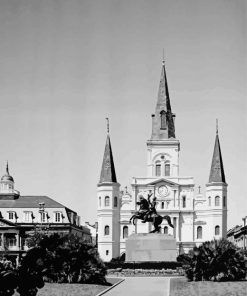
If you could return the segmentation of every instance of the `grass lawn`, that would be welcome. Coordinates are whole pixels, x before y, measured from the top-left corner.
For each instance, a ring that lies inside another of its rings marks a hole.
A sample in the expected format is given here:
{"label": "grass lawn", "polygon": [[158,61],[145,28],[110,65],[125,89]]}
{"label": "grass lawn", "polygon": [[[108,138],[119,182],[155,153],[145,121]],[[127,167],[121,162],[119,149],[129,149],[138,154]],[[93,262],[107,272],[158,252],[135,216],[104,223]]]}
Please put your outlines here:
{"label": "grass lawn", "polygon": [[227,282],[212,282],[208,281],[198,282],[188,282],[184,277],[180,279],[171,279],[170,284],[170,296],[247,296],[247,281]]}
{"label": "grass lawn", "polygon": [[[64,284],[50,283],[46,283],[44,287],[44,288],[38,290],[37,296],[81,296],[79,295],[88,296],[94,296],[101,292],[110,287],[110,286],[97,285],[85,284]],[[107,281],[113,284],[117,283],[120,279],[111,278],[107,278]],[[19,296],[19,294],[15,292],[14,296]]]}

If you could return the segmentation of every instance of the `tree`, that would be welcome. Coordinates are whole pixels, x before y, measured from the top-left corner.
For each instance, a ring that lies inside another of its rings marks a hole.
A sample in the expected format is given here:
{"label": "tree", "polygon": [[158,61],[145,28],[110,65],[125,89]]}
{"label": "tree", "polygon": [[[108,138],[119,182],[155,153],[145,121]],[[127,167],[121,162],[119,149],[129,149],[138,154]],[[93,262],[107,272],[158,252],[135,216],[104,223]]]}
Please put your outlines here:
{"label": "tree", "polygon": [[245,260],[244,251],[238,248],[232,243],[225,239],[219,240],[214,240],[210,242],[204,242],[199,248],[195,247],[192,253],[189,257],[186,257],[186,261],[190,257],[189,263],[189,267],[186,268],[186,275],[189,281],[194,281],[208,280],[219,281],[227,281],[240,280],[245,278],[246,272]]}

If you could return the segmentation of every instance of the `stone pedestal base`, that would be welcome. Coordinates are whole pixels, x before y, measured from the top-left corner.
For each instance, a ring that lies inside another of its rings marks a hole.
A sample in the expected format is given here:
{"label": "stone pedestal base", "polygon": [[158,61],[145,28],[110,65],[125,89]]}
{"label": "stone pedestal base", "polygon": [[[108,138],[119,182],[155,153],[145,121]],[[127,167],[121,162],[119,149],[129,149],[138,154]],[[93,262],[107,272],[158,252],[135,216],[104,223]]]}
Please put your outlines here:
{"label": "stone pedestal base", "polygon": [[126,262],[134,261],[138,262],[157,261],[176,261],[177,254],[176,247],[176,241],[174,237],[170,235],[165,234],[153,233],[143,233],[139,234],[132,234],[126,241]]}

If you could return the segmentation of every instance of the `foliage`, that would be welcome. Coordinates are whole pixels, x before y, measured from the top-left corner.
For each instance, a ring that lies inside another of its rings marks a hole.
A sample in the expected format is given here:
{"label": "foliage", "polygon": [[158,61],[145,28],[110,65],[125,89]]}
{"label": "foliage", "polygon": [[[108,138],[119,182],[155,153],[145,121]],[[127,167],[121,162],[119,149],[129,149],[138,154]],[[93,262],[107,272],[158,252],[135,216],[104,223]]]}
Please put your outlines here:
{"label": "foliage", "polygon": [[67,283],[88,283],[107,284],[105,279],[106,271],[105,265],[100,258],[96,248],[92,244],[86,243],[79,238],[73,235],[59,236],[57,233],[50,236],[45,236],[40,240],[39,245],[42,248],[47,250],[47,254],[45,262],[46,271],[45,274],[46,281],[50,282]]}
{"label": "foliage", "polygon": [[0,296],[10,296],[14,294],[15,290],[22,296],[34,296],[37,294],[38,288],[42,288],[44,285],[42,274],[43,261],[45,256],[45,250],[36,247],[29,250],[26,255],[23,259],[20,266],[17,268],[13,267],[12,263],[4,258],[0,262]]}
{"label": "foliage", "polygon": [[118,268],[127,269],[154,269],[158,270],[165,269],[175,269],[182,266],[182,264],[178,262],[172,262],[174,261],[168,262],[165,261],[161,262],[160,261],[154,262],[129,262],[115,261],[113,260],[109,262],[105,262],[107,269],[114,269]]}
{"label": "foliage", "polygon": [[210,242],[204,242],[199,248],[195,247],[192,254],[186,258],[189,260],[189,266],[186,270],[186,275],[189,281],[199,281],[203,280],[220,281],[227,281],[240,280],[245,278],[246,272],[245,259],[244,254],[242,250],[237,248],[234,244],[225,239],[219,240],[214,240]]}

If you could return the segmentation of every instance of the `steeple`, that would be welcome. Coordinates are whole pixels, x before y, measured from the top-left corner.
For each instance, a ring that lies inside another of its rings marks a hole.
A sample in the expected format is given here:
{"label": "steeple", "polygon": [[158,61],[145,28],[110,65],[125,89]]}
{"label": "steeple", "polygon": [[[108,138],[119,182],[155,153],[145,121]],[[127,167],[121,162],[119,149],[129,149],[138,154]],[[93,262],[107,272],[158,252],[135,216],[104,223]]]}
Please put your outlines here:
{"label": "steeple", "polygon": [[209,183],[217,182],[221,182],[226,183],[225,178],[224,170],[221,152],[219,139],[218,132],[218,123],[217,121],[216,130],[216,136],[213,155],[211,166],[210,174],[209,179]]}
{"label": "steeple", "polygon": [[155,112],[156,113],[152,115],[152,133],[151,140],[162,140],[171,138],[175,138],[175,130],[174,119],[172,119],[176,116],[172,113],[169,94],[166,74],[165,63],[163,59],[159,88],[158,93],[158,97]]}
{"label": "steeple", "polygon": [[107,136],[106,141],[104,154],[101,172],[100,179],[99,183],[103,183],[110,182],[117,183],[117,179],[116,176],[114,163],[113,158],[109,133],[109,120],[107,117]]}

